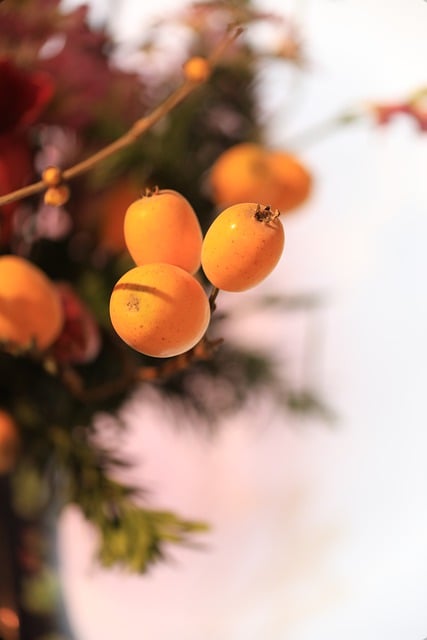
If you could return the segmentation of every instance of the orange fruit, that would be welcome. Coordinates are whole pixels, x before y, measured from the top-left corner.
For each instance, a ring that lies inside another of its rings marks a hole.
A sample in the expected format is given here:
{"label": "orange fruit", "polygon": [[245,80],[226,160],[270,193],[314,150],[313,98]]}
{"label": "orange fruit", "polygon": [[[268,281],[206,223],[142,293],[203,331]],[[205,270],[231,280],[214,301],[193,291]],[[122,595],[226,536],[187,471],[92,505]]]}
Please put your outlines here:
{"label": "orange fruit", "polygon": [[177,355],[191,349],[204,335],[210,320],[210,307],[206,293],[198,281],[184,269],[167,263],[153,263],[132,268],[120,278],[113,289],[110,300],[110,316],[113,327],[123,341],[137,351],[150,356],[163,358]]}
{"label": "orange fruit", "polygon": [[258,284],[273,270],[280,258],[284,248],[285,236],[283,226],[279,218],[278,209],[274,213],[269,206],[264,207],[255,203],[239,203],[228,208],[221,212],[209,228],[204,239],[202,249],[202,267],[207,278],[218,289],[235,292],[247,290]]}
{"label": "orange fruit", "polygon": [[240,143],[224,151],[217,159],[211,169],[209,177],[213,200],[218,205],[224,207],[243,202],[252,202],[267,203],[274,207],[280,192],[281,187],[271,169],[268,150],[255,143]]}
{"label": "orange fruit", "polygon": [[280,185],[280,192],[272,206],[277,207],[282,212],[286,212],[296,208],[304,202],[310,194],[312,186],[312,176],[306,167],[294,156],[288,153],[277,151],[271,151],[269,155],[269,163],[272,171]]}
{"label": "orange fruit", "polygon": [[191,273],[196,272],[200,265],[200,256],[202,240],[202,233],[198,219],[192,207],[185,197],[173,190],[155,190],[132,203],[127,210],[124,221],[124,232],[126,245],[131,256],[137,265],[149,264],[156,262],[169,263],[180,267]]}
{"label": "orange fruit", "polygon": [[30,346],[33,342],[39,350],[43,350],[50,346],[58,336],[63,324],[63,312],[59,296],[53,284],[43,271],[26,259],[13,255],[2,255],[0,259],[0,340],[12,343],[22,347]]}
{"label": "orange fruit", "polygon": [[221,206],[228,206],[242,202],[249,202],[266,203],[273,209],[277,208],[282,212],[288,211],[303,203],[310,193],[312,178],[308,170],[291,154],[280,151],[273,151],[254,143],[240,143],[228,149],[219,156],[211,169],[209,178],[214,202]]}
{"label": "orange fruit", "polygon": [[1,409],[0,410],[0,475],[8,473],[14,468],[18,454],[20,443],[20,439],[16,423],[9,413]]}
{"label": "orange fruit", "polygon": [[96,209],[99,227],[99,239],[100,243],[104,248],[113,253],[120,253],[126,250],[126,246],[123,227],[125,214],[127,209],[136,199],[140,197],[141,190],[133,180],[126,178],[120,178],[113,183],[109,188],[104,191],[95,207]]}

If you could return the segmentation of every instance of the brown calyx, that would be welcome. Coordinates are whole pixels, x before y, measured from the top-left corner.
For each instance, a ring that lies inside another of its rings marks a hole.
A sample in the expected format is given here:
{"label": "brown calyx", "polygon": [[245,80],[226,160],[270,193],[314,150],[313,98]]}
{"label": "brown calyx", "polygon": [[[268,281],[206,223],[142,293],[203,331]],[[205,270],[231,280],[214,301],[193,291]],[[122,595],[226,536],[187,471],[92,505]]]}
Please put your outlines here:
{"label": "brown calyx", "polygon": [[158,186],[157,185],[153,187],[146,187],[144,191],[143,197],[151,197],[158,194],[160,190]]}
{"label": "brown calyx", "polygon": [[279,209],[272,210],[270,205],[263,206],[258,204],[255,212],[254,217],[259,221],[267,223],[271,222],[277,219],[280,215]]}

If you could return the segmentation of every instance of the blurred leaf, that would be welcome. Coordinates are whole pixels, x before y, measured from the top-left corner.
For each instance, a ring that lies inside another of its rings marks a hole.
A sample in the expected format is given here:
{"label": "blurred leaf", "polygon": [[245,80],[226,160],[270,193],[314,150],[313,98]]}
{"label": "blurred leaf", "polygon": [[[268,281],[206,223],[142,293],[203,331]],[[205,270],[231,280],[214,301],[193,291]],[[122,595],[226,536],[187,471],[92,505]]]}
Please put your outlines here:
{"label": "blurred leaf", "polygon": [[26,578],[23,584],[23,591],[22,600],[24,607],[33,613],[44,614],[53,613],[56,606],[56,602],[59,592],[59,578],[53,572],[45,568],[34,577]]}

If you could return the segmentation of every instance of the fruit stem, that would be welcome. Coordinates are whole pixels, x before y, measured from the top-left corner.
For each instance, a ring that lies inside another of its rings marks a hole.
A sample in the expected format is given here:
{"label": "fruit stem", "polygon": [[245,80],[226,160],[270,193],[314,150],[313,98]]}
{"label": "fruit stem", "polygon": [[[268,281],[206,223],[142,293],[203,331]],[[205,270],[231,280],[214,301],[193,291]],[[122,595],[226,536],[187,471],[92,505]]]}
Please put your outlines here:
{"label": "fruit stem", "polygon": [[151,197],[158,194],[159,192],[159,186],[157,185],[153,187],[146,187],[144,193],[144,197]]}
{"label": "fruit stem", "polygon": [[280,215],[280,212],[277,208],[273,211],[269,205],[262,207],[258,204],[255,212],[254,217],[259,221],[267,223],[271,222],[277,219]]}
{"label": "fruit stem", "polygon": [[213,286],[211,293],[209,297],[209,303],[211,311],[211,312],[215,311],[216,307],[216,299],[218,295],[220,290],[217,287]]}

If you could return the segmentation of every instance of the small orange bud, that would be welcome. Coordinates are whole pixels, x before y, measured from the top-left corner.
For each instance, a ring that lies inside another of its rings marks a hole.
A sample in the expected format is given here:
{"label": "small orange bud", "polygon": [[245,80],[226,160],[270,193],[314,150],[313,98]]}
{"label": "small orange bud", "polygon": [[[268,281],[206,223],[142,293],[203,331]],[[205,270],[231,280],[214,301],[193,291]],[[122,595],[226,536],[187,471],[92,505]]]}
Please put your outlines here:
{"label": "small orange bud", "polygon": [[49,187],[53,187],[57,186],[61,183],[62,179],[62,172],[58,167],[54,166],[49,166],[43,171],[42,175],[42,179],[45,184]]}
{"label": "small orange bud", "polygon": [[207,59],[199,56],[195,56],[188,59],[185,63],[183,68],[186,79],[195,82],[202,82],[206,81],[209,77],[211,72],[211,68],[210,64]]}
{"label": "small orange bud", "polygon": [[68,200],[70,195],[70,191],[67,185],[64,184],[53,187],[49,187],[46,191],[44,195],[44,200],[45,204],[58,207],[64,205]]}

